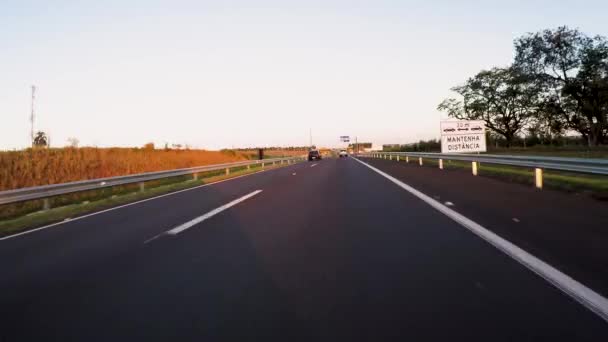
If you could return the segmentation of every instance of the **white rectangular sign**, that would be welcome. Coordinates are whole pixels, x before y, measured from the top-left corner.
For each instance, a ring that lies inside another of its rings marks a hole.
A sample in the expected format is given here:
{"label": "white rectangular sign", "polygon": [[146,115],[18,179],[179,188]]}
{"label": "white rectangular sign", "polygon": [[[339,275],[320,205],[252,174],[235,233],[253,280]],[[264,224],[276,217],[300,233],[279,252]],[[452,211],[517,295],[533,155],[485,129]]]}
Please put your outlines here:
{"label": "white rectangular sign", "polygon": [[350,140],[349,136],[340,136],[340,140],[343,142],[349,142]]}
{"label": "white rectangular sign", "polygon": [[465,121],[441,121],[440,125],[441,131],[441,147],[442,153],[459,153],[482,152],[486,152],[485,122],[478,120],[467,120]]}

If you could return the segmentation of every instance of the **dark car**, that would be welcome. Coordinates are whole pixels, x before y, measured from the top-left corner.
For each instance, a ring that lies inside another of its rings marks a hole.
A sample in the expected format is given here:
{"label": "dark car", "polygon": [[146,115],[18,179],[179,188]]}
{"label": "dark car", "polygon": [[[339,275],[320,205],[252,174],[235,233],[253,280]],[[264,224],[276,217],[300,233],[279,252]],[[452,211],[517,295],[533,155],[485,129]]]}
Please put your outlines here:
{"label": "dark car", "polygon": [[321,155],[318,150],[310,150],[308,154],[308,160],[311,161],[314,159],[321,160]]}

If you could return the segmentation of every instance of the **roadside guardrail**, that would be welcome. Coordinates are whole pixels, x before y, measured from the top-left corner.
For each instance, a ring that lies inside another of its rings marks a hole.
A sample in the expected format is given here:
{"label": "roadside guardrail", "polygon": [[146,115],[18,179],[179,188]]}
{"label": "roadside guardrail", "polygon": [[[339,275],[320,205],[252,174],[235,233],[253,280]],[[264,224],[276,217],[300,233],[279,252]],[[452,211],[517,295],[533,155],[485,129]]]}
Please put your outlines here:
{"label": "roadside guardrail", "polygon": [[471,163],[472,174],[476,176],[478,173],[479,163],[483,163],[533,168],[535,177],[535,186],[541,190],[543,186],[543,170],[547,169],[559,171],[601,175],[608,175],[608,159],[602,159],[570,158],[560,157],[505,155],[479,154],[456,154],[434,153],[410,152],[370,152],[359,155],[366,157],[401,160],[408,162],[413,158],[422,166],[424,159],[433,159],[438,160],[439,169],[443,169],[443,160],[449,160],[466,161]]}
{"label": "roadside guardrail", "polygon": [[49,198],[55,196],[128,184],[139,183],[140,191],[145,191],[145,182],[155,180],[179,176],[192,175],[193,179],[197,179],[199,173],[211,171],[225,170],[227,176],[232,168],[245,167],[249,169],[253,166],[259,165],[264,169],[266,165],[289,164],[304,160],[304,157],[290,157],[288,158],[278,158],[257,160],[218,164],[196,167],[161,171],[95,179],[49,185],[24,188],[4,191],[0,191],[0,205],[39,199],[44,199],[44,209],[50,209],[50,203]]}

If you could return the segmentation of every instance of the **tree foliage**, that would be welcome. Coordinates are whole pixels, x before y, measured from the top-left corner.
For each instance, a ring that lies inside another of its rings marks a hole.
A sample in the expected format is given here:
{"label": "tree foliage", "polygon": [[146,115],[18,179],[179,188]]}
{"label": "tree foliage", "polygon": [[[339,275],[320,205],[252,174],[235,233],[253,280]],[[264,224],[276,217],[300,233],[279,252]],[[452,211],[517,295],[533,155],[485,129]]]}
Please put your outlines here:
{"label": "tree foliage", "polygon": [[505,138],[508,146],[520,132],[524,131],[551,136],[561,136],[570,132],[577,132],[586,140],[589,146],[608,143],[608,42],[605,37],[598,36],[590,37],[577,30],[563,26],[556,29],[527,34],[515,40],[515,59],[513,65],[507,67],[481,71],[463,84],[451,89],[461,96],[461,99],[450,98],[445,100],[438,106],[438,110],[447,112],[450,117],[461,119],[475,119],[484,120],[489,130]]}
{"label": "tree foliage", "polygon": [[608,42],[603,36],[590,37],[577,30],[564,27],[526,35],[516,40],[515,45],[516,54],[515,66],[532,77],[542,86],[543,112],[553,128],[574,130],[582,135],[590,145],[598,145],[605,140],[608,127]]}
{"label": "tree foliage", "polygon": [[484,120],[487,128],[504,137],[508,144],[512,142],[515,136],[539,112],[538,89],[537,85],[528,78],[526,74],[521,73],[518,69],[510,67],[508,68],[496,68],[482,71],[468,80],[462,85],[452,88],[452,90],[462,96],[462,101],[452,98],[445,100],[438,106],[438,110],[447,112],[450,117],[469,120]]}
{"label": "tree foliage", "polygon": [[74,137],[71,137],[67,139],[68,143],[68,146],[74,148],[78,148],[80,142],[78,138]]}
{"label": "tree foliage", "polygon": [[33,143],[34,147],[47,147],[48,145],[48,138],[46,133],[41,131],[38,131],[35,136],[34,139]]}

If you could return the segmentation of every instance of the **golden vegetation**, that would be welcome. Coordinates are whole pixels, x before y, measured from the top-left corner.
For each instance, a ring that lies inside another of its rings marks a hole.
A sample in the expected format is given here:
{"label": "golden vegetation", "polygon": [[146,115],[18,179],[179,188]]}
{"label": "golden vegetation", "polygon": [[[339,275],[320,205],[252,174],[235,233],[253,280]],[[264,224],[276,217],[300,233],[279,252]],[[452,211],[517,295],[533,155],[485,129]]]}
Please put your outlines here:
{"label": "golden vegetation", "polygon": [[231,162],[247,159],[251,156],[239,152],[225,151],[220,152],[200,150],[156,150],[152,148],[90,148],[32,149],[17,151],[0,152],[0,190],[4,190],[90,179],[190,167],[212,164]]}

